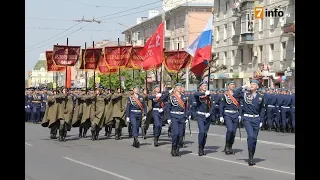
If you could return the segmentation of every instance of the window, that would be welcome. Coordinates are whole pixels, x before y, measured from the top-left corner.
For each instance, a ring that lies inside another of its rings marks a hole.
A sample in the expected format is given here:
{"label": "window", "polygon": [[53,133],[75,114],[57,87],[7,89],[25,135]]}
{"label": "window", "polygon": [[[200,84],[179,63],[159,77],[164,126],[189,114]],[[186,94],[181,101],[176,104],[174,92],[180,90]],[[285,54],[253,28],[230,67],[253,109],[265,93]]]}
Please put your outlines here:
{"label": "window", "polygon": [[235,34],[235,30],[236,22],[234,22],[236,21],[232,22],[232,31],[231,32],[233,37]]}
{"label": "window", "polygon": [[227,62],[227,52],[224,52],[223,60],[223,64],[226,65],[228,64],[226,64]]}
{"label": "window", "polygon": [[263,46],[259,46],[259,57],[258,60],[260,64],[262,62],[263,54]]}
{"label": "window", "polygon": [[228,1],[226,1],[225,6],[225,11],[228,11]]}
{"label": "window", "polygon": [[280,59],[283,60],[287,59],[285,58],[286,54],[286,42],[282,42],[281,45],[281,54],[280,52],[281,56]]}
{"label": "window", "polygon": [[249,59],[250,60],[247,62],[252,64],[253,54],[253,48],[249,48]]}
{"label": "window", "polygon": [[224,27],[224,40],[228,39],[227,38],[227,24],[225,24]]}
{"label": "window", "polygon": [[243,64],[244,60],[244,54],[243,49],[240,49],[240,64]]}
{"label": "window", "polygon": [[231,66],[234,66],[235,62],[235,55],[236,51],[234,50],[232,51],[231,52],[231,63],[230,61]]}
{"label": "window", "polygon": [[269,62],[273,61],[273,56],[274,48],[274,44],[270,44],[269,47]]}
{"label": "window", "polygon": [[263,31],[263,18],[260,18],[259,21],[259,31]]}
{"label": "window", "polygon": [[219,41],[219,27],[217,27],[216,34],[216,41]]}
{"label": "window", "polygon": [[178,45],[180,50],[180,47],[179,38],[176,38],[175,41],[176,47],[175,45],[175,50],[178,50]]}
{"label": "window", "polygon": [[254,27],[254,14],[252,12],[249,12],[245,13],[245,14],[241,16],[241,33],[253,33]]}

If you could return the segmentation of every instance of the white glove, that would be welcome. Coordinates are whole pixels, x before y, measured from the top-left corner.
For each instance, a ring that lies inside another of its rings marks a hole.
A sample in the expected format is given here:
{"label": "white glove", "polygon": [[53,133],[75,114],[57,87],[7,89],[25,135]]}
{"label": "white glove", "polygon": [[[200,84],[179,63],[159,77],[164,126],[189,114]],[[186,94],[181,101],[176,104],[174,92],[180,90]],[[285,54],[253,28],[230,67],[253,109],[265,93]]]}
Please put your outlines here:
{"label": "white glove", "polygon": [[28,108],[31,108],[29,107],[31,106],[27,105]]}
{"label": "white glove", "polygon": [[159,113],[163,112],[163,109],[161,107],[158,111]]}
{"label": "white glove", "polygon": [[145,115],[142,119],[143,121],[146,120],[146,116]]}
{"label": "white glove", "polygon": [[169,118],[167,121],[169,125],[171,124],[171,120]]}
{"label": "white glove", "polygon": [[159,98],[163,95],[160,93],[159,93],[155,95],[157,96],[155,97]]}
{"label": "white glove", "polygon": [[188,120],[187,121],[186,119],[185,124],[188,125]]}
{"label": "white glove", "polygon": [[238,116],[239,122],[240,124],[241,120],[241,116]]}
{"label": "white glove", "polygon": [[262,127],[263,123],[260,123],[260,129]]}
{"label": "white glove", "polygon": [[210,91],[207,90],[205,93],[206,97],[208,95],[210,95]]}
{"label": "white glove", "polygon": [[126,120],[129,124],[130,121],[130,118],[128,117],[127,116]]}
{"label": "white glove", "polygon": [[220,117],[220,122],[223,123],[224,123],[224,118],[222,117]]}
{"label": "white glove", "polygon": [[169,90],[169,91],[170,95],[173,91],[173,89]]}
{"label": "white glove", "polygon": [[277,111],[282,112],[280,110]]}
{"label": "white glove", "polygon": [[191,116],[188,116],[188,119],[191,120]]}
{"label": "white glove", "polygon": [[205,116],[206,118],[210,117],[210,113],[206,113]]}

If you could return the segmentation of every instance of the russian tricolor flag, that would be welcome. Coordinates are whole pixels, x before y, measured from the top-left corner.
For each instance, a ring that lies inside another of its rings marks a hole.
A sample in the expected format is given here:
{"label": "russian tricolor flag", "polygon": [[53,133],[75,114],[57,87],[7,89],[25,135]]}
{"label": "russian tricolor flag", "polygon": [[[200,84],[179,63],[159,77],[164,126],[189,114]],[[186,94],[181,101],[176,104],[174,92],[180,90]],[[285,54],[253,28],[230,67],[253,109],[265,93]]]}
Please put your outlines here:
{"label": "russian tricolor flag", "polygon": [[203,31],[191,45],[187,48],[186,52],[187,52],[193,57],[193,61],[191,65],[191,69],[190,69],[194,74],[202,76],[204,70],[207,66],[208,65],[208,61],[210,61],[212,56],[212,35],[213,15],[211,15]]}

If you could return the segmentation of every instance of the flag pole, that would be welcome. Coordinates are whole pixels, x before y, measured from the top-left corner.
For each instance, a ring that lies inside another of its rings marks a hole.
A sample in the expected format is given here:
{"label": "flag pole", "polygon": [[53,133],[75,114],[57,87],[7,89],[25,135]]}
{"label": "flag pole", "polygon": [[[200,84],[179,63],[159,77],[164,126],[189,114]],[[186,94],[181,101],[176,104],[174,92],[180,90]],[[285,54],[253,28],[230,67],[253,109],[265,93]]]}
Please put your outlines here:
{"label": "flag pole", "polygon": [[[164,65],[162,62],[161,68],[161,72],[160,76],[161,74],[160,81],[160,93],[163,89],[164,91]],[[165,30],[166,28],[165,14],[166,12],[164,11],[162,15],[162,22],[164,23],[164,32]],[[164,43],[165,43],[165,32],[164,33],[163,42]],[[162,46],[165,47],[164,45]]]}
{"label": "flag pole", "polygon": [[[55,80],[56,86],[56,91],[58,88],[58,72],[55,72],[55,76],[56,76]],[[58,44],[59,43],[55,44],[58,45]]]}
{"label": "flag pole", "polygon": [[[179,73],[179,70],[176,74],[176,83],[178,83],[179,79],[179,75],[178,77]],[[179,42],[178,44],[178,59],[179,57]]]}
{"label": "flag pole", "polygon": [[[68,67],[66,63],[65,70],[66,68],[65,73],[65,88],[69,88],[66,86],[68,85],[67,80],[67,75]],[[67,40],[67,45],[66,43],[67,46],[67,50],[68,48],[68,37]],[[69,52],[68,50],[67,59],[67,63],[68,61],[68,56]]]}
{"label": "flag pole", "polygon": [[[120,66],[118,67],[119,73],[119,87],[121,90],[121,73]],[[120,49],[120,41],[118,37],[117,41],[118,39],[118,45]],[[121,53],[121,52],[120,51],[120,53]]]}
{"label": "flag pole", "polygon": [[[85,87],[86,95],[88,93],[87,80],[87,72],[85,69]],[[87,47],[86,46],[86,41],[85,44],[85,52],[86,50]],[[85,57],[83,57],[81,58],[85,61]],[[85,68],[85,62],[84,63],[84,70]],[[82,54],[85,56],[85,53]]]}

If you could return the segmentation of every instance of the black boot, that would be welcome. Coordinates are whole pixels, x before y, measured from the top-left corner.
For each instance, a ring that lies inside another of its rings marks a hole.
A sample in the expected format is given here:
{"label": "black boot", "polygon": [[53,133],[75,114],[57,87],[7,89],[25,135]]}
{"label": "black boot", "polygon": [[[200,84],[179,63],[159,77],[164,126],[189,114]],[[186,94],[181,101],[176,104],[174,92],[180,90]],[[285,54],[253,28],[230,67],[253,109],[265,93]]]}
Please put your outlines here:
{"label": "black boot", "polygon": [[230,144],[228,140],[226,140],[226,142],[225,146],[224,151],[226,155],[230,155]]}
{"label": "black boot", "polygon": [[120,140],[119,131],[118,127],[116,130],[115,128],[115,140]]}
{"label": "black boot", "polygon": [[249,154],[248,165],[251,166],[255,165],[255,162],[253,160],[253,151],[251,150],[249,150]]}
{"label": "black boot", "polygon": [[66,131],[65,129],[63,133],[63,137],[62,141],[65,142],[66,142],[67,129]]}
{"label": "black boot", "polygon": [[108,128],[107,137],[111,137],[112,129],[112,125],[108,126]]}
{"label": "black boot", "polygon": [[79,127],[79,138],[82,138],[83,128],[81,127]]}
{"label": "black boot", "polygon": [[141,147],[140,146],[140,142],[139,142],[137,137],[134,137],[133,146],[137,148]]}
{"label": "black boot", "polygon": [[121,138],[122,136],[122,128],[119,128],[118,133],[119,140],[123,139]]}
{"label": "black boot", "polygon": [[181,157],[179,156],[181,156],[179,149],[180,149],[178,146],[175,150],[176,157],[177,156]]}
{"label": "black boot", "polygon": [[283,127],[279,130],[283,133],[285,132],[285,131]]}
{"label": "black boot", "polygon": [[130,138],[134,137],[132,135],[132,125],[133,124],[129,123],[128,130],[129,138]]}
{"label": "black boot", "polygon": [[57,136],[56,138],[58,130],[59,129],[55,129],[53,132],[53,139],[57,139]]}
{"label": "black boot", "polygon": [[59,129],[59,141],[62,142],[63,140],[63,130]]}
{"label": "black boot", "polygon": [[199,156],[203,156],[204,154],[204,150],[202,145],[199,145],[198,150],[198,154]]}
{"label": "black boot", "polygon": [[87,130],[89,129],[85,128],[84,128],[83,132],[83,136],[81,137],[86,138],[87,138],[86,133],[87,135]]}
{"label": "black boot", "polygon": [[171,126],[169,126],[168,131],[168,137],[171,138]]}
{"label": "black boot", "polygon": [[280,130],[279,126],[276,126],[276,130],[274,131],[279,132],[280,132]]}
{"label": "black boot", "polygon": [[145,128],[142,128],[142,133],[143,139],[146,139],[146,134],[147,132]]}
{"label": "black boot", "polygon": [[104,136],[108,136],[108,126],[105,126],[105,132]]}
{"label": "black boot", "polygon": [[171,154],[174,158],[176,155],[176,148],[173,146],[172,145]]}
{"label": "black boot", "polygon": [[155,136],[154,139],[154,147],[158,147],[159,146],[158,141],[159,136]]}
{"label": "black boot", "polygon": [[95,140],[97,140],[98,142],[99,138],[99,131],[101,131],[97,128],[96,127],[95,134]]}
{"label": "black boot", "polygon": [[92,137],[91,138],[92,141],[95,141],[95,130],[91,130]]}
{"label": "black boot", "polygon": [[230,154],[235,154],[233,150],[232,151],[232,147],[233,143],[230,143],[229,146],[229,154],[232,155]]}
{"label": "black boot", "polygon": [[290,132],[295,133],[295,128],[292,128],[292,131]]}

